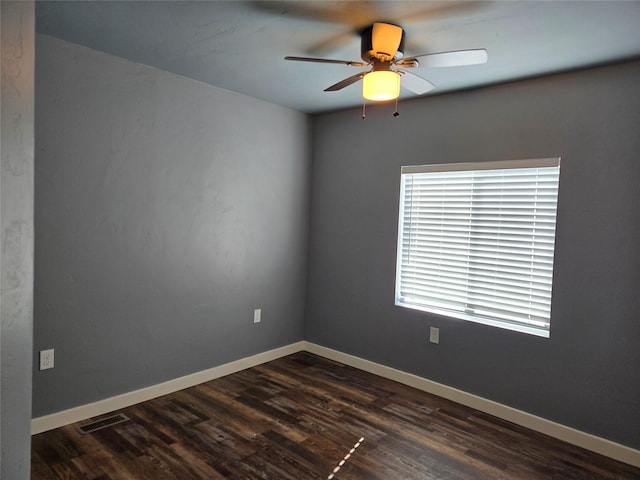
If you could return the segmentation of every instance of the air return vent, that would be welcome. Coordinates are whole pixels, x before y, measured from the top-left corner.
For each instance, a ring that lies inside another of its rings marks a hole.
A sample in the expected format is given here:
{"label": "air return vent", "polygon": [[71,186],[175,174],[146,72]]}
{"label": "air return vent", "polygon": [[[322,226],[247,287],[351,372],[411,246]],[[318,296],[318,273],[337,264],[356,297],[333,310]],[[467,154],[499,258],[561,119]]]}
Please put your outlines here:
{"label": "air return vent", "polygon": [[117,414],[77,427],[82,434],[91,433],[101,429],[109,427],[129,420],[129,418],[122,414]]}

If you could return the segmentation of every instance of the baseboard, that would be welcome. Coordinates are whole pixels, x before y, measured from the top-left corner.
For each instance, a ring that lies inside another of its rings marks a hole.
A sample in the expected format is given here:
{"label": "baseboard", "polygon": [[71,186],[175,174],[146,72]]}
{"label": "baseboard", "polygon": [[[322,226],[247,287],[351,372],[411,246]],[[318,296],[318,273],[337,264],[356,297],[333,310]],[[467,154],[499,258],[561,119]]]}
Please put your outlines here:
{"label": "baseboard", "polygon": [[304,350],[317,355],[333,360],[456,402],[572,444],[640,468],[640,451],[563,425],[493,401],[402,371],[309,342],[301,341],[173,380],[53,414],[33,419],[31,423],[32,435],[114,411],[187,388]]}
{"label": "baseboard", "polygon": [[112,397],[89,404],[80,406],[41,417],[31,419],[31,431],[32,435],[40,433],[111,412],[142,402],[184,389],[227,375],[280,358],[303,350],[306,343],[302,341],[271,350],[235,361],[159,384]]}
{"label": "baseboard", "polygon": [[522,426],[617,460],[640,468],[640,451],[575,429],[481,397],[408,373],[398,370],[367,360],[324,347],[310,342],[305,342],[304,350],[309,352],[421,390],[450,400]]}

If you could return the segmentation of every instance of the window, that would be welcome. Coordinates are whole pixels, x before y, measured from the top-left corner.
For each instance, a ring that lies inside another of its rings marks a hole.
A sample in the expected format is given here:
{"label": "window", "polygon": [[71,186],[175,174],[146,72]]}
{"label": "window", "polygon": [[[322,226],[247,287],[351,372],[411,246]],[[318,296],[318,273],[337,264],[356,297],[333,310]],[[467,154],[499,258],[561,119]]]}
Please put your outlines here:
{"label": "window", "polygon": [[396,280],[396,305],[541,336],[549,338],[556,215],[560,158],[534,160],[414,166],[402,167],[401,182]]}

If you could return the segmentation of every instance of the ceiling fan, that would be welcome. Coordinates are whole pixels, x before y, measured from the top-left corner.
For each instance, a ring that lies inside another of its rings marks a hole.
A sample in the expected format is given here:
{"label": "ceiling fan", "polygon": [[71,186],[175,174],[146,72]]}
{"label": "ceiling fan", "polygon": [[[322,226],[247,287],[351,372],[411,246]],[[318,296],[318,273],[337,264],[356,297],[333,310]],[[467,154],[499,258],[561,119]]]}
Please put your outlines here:
{"label": "ceiling fan", "polygon": [[433,89],[436,86],[424,78],[403,69],[421,67],[446,67],[482,64],[487,62],[488,55],[485,49],[462,50],[427,54],[404,58],[405,33],[402,27],[389,23],[377,22],[361,31],[361,57],[363,61],[348,61],[306,57],[286,56],[284,60],[340,64],[357,67],[372,67],[367,71],[362,71],[343,80],[325,89],[324,91],[338,91],[363,79],[363,98],[373,101],[385,101],[397,99],[400,93],[400,85],[416,94],[421,95]]}

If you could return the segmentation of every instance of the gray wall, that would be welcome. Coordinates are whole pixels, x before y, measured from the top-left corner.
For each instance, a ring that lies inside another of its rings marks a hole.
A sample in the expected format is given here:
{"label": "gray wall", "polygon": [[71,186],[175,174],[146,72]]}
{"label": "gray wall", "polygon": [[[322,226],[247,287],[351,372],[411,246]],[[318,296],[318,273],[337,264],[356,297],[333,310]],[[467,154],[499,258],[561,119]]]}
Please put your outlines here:
{"label": "gray wall", "polygon": [[[305,331],[306,340],[407,371],[636,448],[640,448],[640,359],[638,314],[640,303],[640,63],[636,62],[401,103],[399,118],[392,118],[393,106],[370,106],[364,122],[358,110],[325,115],[316,119],[312,193],[309,277]],[[562,156],[550,340],[400,308],[393,305],[400,165],[536,158]],[[440,327],[440,345],[428,343],[428,326]]]}
{"label": "gray wall", "polygon": [[1,93],[1,157],[0,180],[0,271],[0,367],[0,478],[10,480],[28,479],[30,475],[30,445],[32,344],[33,292],[33,222],[34,88],[34,2],[11,2],[1,1],[0,5],[2,58]]}
{"label": "gray wall", "polygon": [[[37,36],[36,81],[36,133],[35,350],[55,348],[55,369],[33,372],[34,417],[117,395],[302,340],[307,262],[311,121],[306,115],[45,36]],[[253,325],[253,309],[262,308],[262,323]]]}

